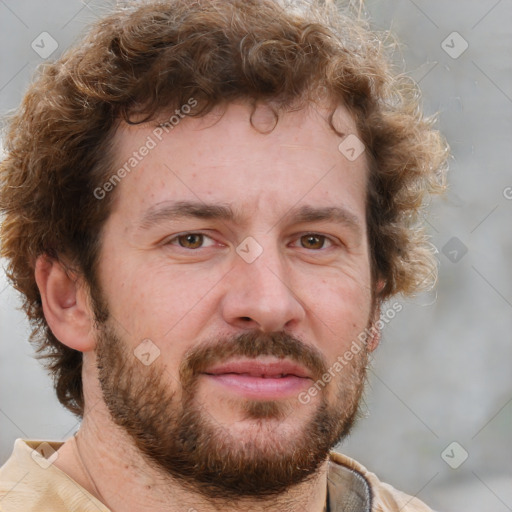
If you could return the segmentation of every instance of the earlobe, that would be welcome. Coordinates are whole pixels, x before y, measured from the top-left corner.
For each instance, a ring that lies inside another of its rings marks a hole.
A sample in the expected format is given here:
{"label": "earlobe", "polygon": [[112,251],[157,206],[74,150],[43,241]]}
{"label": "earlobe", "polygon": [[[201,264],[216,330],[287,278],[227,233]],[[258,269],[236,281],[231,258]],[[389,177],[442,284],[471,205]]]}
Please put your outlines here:
{"label": "earlobe", "polygon": [[369,352],[373,352],[378,346],[381,338],[381,331],[382,323],[380,320],[380,311],[381,313],[380,301],[374,308],[370,330],[370,334],[366,341],[366,345]]}
{"label": "earlobe", "polygon": [[378,279],[376,285],[376,296],[374,310],[372,316],[372,322],[370,330],[370,336],[368,337],[366,342],[368,351],[373,352],[378,346],[380,342],[381,336],[381,329],[382,323],[380,320],[381,306],[381,302],[380,295],[386,284],[383,279]]}
{"label": "earlobe", "polygon": [[[381,336],[381,332],[378,326],[378,320],[373,322],[370,331],[370,335],[367,339],[366,342],[367,350],[372,353],[377,347],[380,341]],[[377,318],[379,318],[378,314],[377,312]]]}
{"label": "earlobe", "polygon": [[37,258],[35,269],[35,278],[41,297],[44,314],[47,322],[52,332],[59,341],[71,348],[83,352],[94,350],[95,344],[93,333],[93,315],[88,300],[87,294],[82,282],[74,275],[68,272],[60,261],[46,255],[42,255]]}

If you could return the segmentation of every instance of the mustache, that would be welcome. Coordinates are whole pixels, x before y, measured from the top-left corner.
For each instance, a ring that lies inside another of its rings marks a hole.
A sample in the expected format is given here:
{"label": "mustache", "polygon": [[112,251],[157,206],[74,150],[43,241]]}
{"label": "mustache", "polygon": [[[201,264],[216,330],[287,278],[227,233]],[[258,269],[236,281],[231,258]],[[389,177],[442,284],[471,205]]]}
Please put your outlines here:
{"label": "mustache", "polygon": [[273,356],[280,359],[287,358],[303,366],[309,370],[315,381],[321,378],[323,374],[327,372],[327,363],[319,350],[306,344],[290,334],[282,331],[269,333],[264,333],[260,331],[248,331],[199,346],[190,350],[185,356],[179,370],[180,378],[182,383],[192,382],[195,377],[209,369],[212,365],[226,361],[234,357],[240,357],[255,358],[259,356]]}

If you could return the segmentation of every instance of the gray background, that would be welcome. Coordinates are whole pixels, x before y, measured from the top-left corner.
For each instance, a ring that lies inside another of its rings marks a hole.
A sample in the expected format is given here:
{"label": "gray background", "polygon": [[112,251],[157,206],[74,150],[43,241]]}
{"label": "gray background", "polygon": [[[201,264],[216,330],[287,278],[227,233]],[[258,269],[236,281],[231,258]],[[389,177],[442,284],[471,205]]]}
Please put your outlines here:
{"label": "gray background", "polygon": [[[449,179],[450,189],[445,198],[435,200],[427,220],[434,245],[439,249],[440,273],[437,290],[408,300],[397,298],[405,307],[384,329],[383,342],[376,355],[365,400],[365,417],[341,448],[391,484],[426,501],[439,511],[512,511],[512,313],[512,174],[511,170],[512,120],[512,2],[508,0],[374,0],[364,3],[377,29],[392,29],[402,43],[402,56],[408,73],[422,86],[426,112],[440,112],[439,125],[451,145],[453,157]],[[22,313],[17,310],[19,301],[0,270],[0,464],[6,460],[17,437],[55,439],[65,439],[78,428],[78,422],[57,403],[50,380],[32,357],[33,351],[27,341],[29,329]],[[43,60],[30,46],[42,32],[48,32],[60,45],[51,58],[59,55],[85,26],[108,9],[109,2],[80,2],[76,0],[26,1],[0,0],[0,115],[17,106],[35,68]],[[452,58],[463,49],[465,40],[469,48],[456,58]]]}

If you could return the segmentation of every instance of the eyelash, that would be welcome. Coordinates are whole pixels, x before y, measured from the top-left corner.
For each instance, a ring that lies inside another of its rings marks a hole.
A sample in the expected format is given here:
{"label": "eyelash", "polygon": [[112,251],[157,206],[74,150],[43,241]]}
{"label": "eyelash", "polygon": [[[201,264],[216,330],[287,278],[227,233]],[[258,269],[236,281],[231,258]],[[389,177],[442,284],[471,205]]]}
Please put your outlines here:
{"label": "eyelash", "polygon": [[[185,247],[179,244],[179,239],[185,237],[193,235],[203,237],[202,241],[204,242],[204,239],[210,239],[211,241],[215,241],[212,237],[204,233],[200,232],[187,232],[178,234],[166,240],[163,245],[172,245],[180,247],[187,250],[193,251],[204,248],[205,248],[202,243],[200,247],[192,249]],[[328,236],[323,234],[312,232],[308,232],[300,235],[296,240],[300,241],[303,237],[317,237],[323,240],[322,248],[318,249],[311,249],[314,251],[318,251],[325,250],[336,245],[335,240]],[[327,247],[323,247],[326,243],[331,244]],[[300,248],[307,249],[306,247],[302,247]]]}
{"label": "eyelash", "polygon": [[[203,237],[203,243],[205,239],[209,239],[212,241],[216,241],[211,237],[205,233],[197,232],[186,232],[174,236],[168,239],[164,243],[164,245],[173,245],[189,250],[198,250],[196,249],[191,249],[183,246],[179,243],[179,239],[189,236],[199,236]],[[200,248],[205,248],[202,243]]]}

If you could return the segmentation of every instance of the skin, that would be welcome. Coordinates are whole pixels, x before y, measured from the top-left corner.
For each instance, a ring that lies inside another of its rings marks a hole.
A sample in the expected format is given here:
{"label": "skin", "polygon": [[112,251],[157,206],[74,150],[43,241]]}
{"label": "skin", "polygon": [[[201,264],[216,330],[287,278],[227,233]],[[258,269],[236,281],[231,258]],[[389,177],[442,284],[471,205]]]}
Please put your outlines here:
{"label": "skin", "polygon": [[[130,354],[148,338],[161,350],[156,364],[165,369],[165,385],[180,397],[179,367],[188,352],[220,336],[231,336],[250,330],[291,333],[319,353],[330,367],[379,313],[372,308],[372,288],[365,216],[367,170],[364,154],[351,163],[337,148],[342,139],[327,126],[328,111],[317,106],[281,114],[274,130],[262,135],[249,124],[250,106],[242,103],[229,105],[221,118],[217,110],[203,118],[185,118],[117,185],[115,206],[103,229],[98,279],[110,312],[110,326],[121,338]],[[55,464],[115,512],[134,510],[291,510],[320,511],[324,508],[327,460],[312,478],[290,489],[277,499],[222,503],[207,500],[148,465],[124,431],[112,421],[100,388],[96,363],[98,335],[87,287],[81,278],[65,272],[58,262],[41,256],[36,263],[36,277],[48,323],[59,340],[84,354],[83,380],[86,409],[80,432],[62,446]],[[197,397],[206,414],[238,444],[251,439],[261,451],[271,442],[293,451],[293,441],[321,402],[318,394],[307,404],[297,401],[297,395],[275,399],[288,411],[284,418],[258,421],[244,414],[243,395],[204,376],[198,380]],[[229,206],[240,215],[235,219],[168,218],[149,227],[140,223],[149,210],[168,205],[176,200]],[[154,127],[121,125],[114,140],[119,167],[151,136]],[[311,208],[342,207],[353,222],[333,220],[298,221],[293,212],[304,205]],[[264,252],[249,264],[235,250],[246,237],[252,237]],[[345,134],[357,133],[352,116],[342,107],[337,108],[336,127]],[[336,404],[336,387],[343,384],[342,372],[336,374],[323,393],[330,406]],[[195,239],[176,237],[191,232],[207,235],[198,249],[179,245]],[[263,108],[254,118],[263,128],[270,118]],[[376,349],[378,338],[367,340],[368,351]],[[314,383],[304,378],[303,392]],[[315,233],[321,238],[308,239],[305,235]]]}

